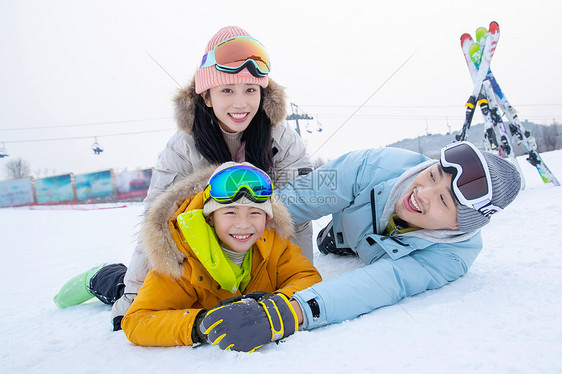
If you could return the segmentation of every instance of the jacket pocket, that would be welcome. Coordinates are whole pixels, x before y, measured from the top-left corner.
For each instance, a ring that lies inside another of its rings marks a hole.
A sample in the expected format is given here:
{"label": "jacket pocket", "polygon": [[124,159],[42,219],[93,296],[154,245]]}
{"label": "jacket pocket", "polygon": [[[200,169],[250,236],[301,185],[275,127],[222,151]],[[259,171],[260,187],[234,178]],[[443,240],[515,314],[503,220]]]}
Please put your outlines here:
{"label": "jacket pocket", "polygon": [[177,177],[177,173],[172,171],[155,169],[152,176],[151,184],[151,188],[160,191],[164,191],[174,183]]}

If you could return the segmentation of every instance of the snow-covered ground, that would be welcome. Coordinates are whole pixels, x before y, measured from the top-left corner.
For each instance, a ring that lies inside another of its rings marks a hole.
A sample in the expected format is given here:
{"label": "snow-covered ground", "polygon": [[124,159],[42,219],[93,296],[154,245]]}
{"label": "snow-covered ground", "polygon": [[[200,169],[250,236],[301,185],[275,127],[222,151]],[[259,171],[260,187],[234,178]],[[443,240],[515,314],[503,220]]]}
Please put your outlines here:
{"label": "snow-covered ground", "polygon": [[[562,231],[562,188],[542,183],[535,169],[520,157],[527,187],[510,207],[496,216],[483,231],[485,247],[466,276],[443,288],[403,300],[396,305],[380,309],[351,321],[314,330],[299,332],[277,345],[271,344],[252,354],[223,351],[214,346],[159,348],[144,348],[129,343],[122,331],[112,332],[110,322],[110,307],[96,301],[63,310],[57,308],[52,300],[55,293],[71,276],[104,262],[128,262],[134,246],[142,212],[142,205],[93,210],[57,209],[0,209],[0,231],[2,268],[0,275],[0,373],[177,373],[183,372],[230,373],[266,372],[271,373],[408,372],[412,373],[483,372],[562,373]],[[316,251],[315,262],[323,277],[327,278],[361,265],[358,260],[325,256]],[[562,150],[543,154],[544,158],[556,175],[562,180]],[[315,222],[315,231],[320,230],[321,222]]]}

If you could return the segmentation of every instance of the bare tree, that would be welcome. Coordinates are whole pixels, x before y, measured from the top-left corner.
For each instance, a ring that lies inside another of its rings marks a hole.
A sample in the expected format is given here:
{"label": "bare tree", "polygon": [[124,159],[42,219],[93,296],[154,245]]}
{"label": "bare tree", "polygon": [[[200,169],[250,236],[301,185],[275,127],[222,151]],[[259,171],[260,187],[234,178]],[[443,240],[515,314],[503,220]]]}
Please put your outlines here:
{"label": "bare tree", "polygon": [[8,177],[16,179],[26,177],[30,175],[30,166],[29,162],[21,158],[17,158],[11,160],[6,163],[5,168],[5,172]]}
{"label": "bare tree", "polygon": [[558,126],[556,123],[554,123],[548,126],[543,126],[541,129],[541,139],[544,146],[544,151],[551,151],[556,149]]}
{"label": "bare tree", "polygon": [[[424,137],[420,136],[419,138],[418,136],[418,153],[425,155],[426,148],[424,142]],[[427,132],[427,129],[426,130]]]}
{"label": "bare tree", "polygon": [[561,142],[562,140],[562,125],[561,125],[554,119],[551,125],[554,129],[554,135],[556,140],[555,141],[554,150],[560,149],[562,146]]}

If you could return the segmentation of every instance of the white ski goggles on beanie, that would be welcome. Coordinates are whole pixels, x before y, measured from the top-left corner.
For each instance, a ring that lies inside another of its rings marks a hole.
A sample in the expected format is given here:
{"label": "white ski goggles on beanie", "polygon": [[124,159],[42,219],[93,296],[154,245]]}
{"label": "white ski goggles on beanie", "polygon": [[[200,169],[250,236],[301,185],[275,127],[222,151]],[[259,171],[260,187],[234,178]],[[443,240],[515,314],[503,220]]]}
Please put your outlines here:
{"label": "white ski goggles on beanie", "polygon": [[478,149],[472,144],[465,141],[450,144],[441,150],[440,164],[445,172],[452,174],[451,187],[459,203],[466,206],[474,209],[485,215],[489,215],[491,211],[496,212],[502,209],[491,204],[492,198],[492,183],[487,163],[484,157]]}

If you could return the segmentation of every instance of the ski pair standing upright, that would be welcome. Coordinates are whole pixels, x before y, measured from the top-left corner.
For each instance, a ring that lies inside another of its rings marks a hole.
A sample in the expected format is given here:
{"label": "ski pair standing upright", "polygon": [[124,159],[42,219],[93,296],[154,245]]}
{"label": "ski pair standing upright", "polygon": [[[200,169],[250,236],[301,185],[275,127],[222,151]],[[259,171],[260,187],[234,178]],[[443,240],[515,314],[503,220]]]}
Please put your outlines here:
{"label": "ski pair standing upright", "polygon": [[[537,149],[535,141],[529,132],[525,130],[518,117],[516,111],[506,98],[490,68],[490,64],[499,40],[500,31],[498,23],[494,21],[490,23],[488,30],[482,26],[475,31],[476,43],[468,33],[461,35],[461,47],[474,84],[474,89],[466,105],[466,116],[462,131],[456,140],[464,140],[466,133],[470,126],[476,105],[480,107],[486,124],[485,137],[486,150],[495,151],[502,156],[508,157],[521,173],[511,141],[512,136],[516,138],[518,144],[522,143],[528,156],[527,160],[536,168],[545,183],[551,182],[555,185],[559,185],[558,181],[542,159]],[[505,117],[506,123],[502,118],[502,112]],[[524,181],[521,187],[524,188]]]}

